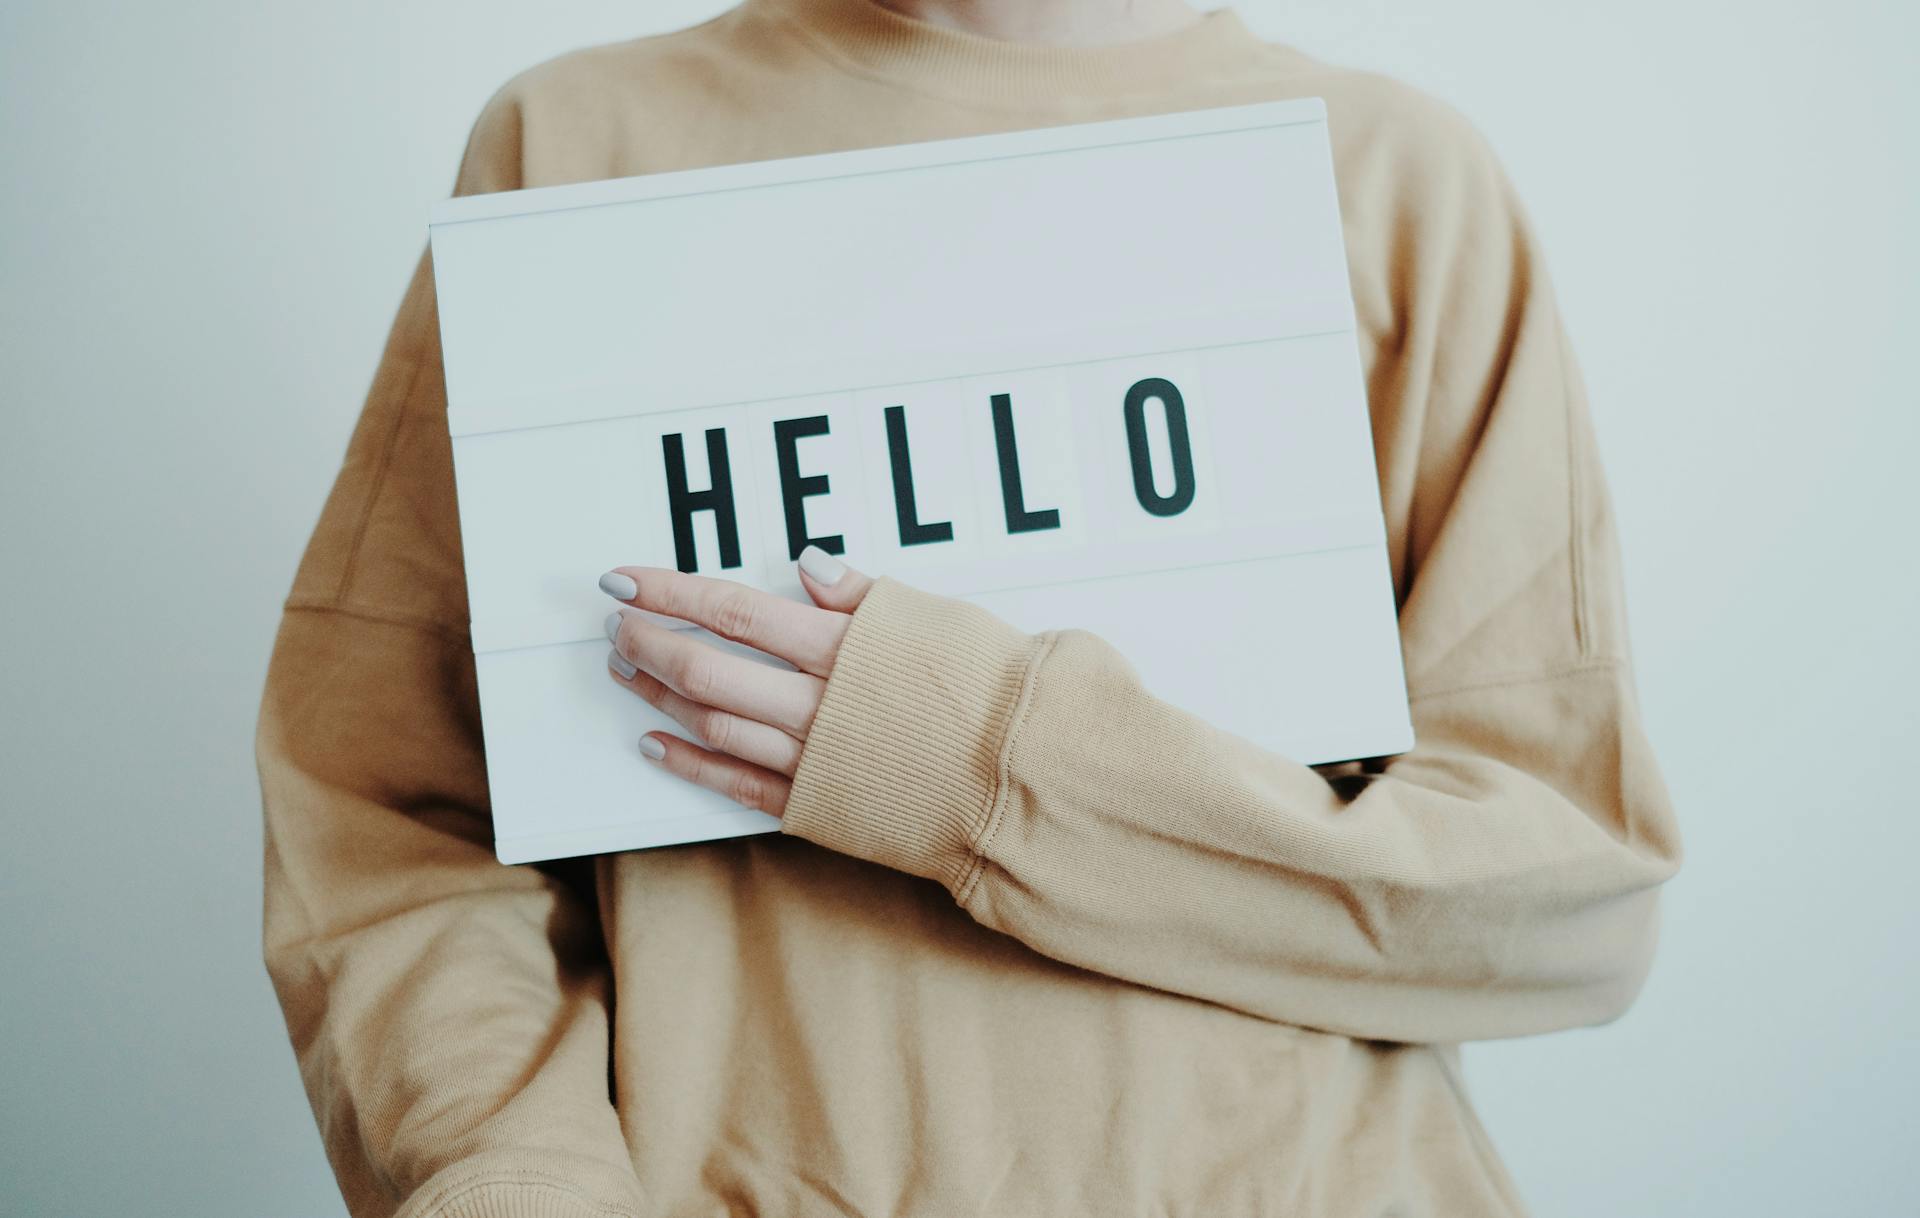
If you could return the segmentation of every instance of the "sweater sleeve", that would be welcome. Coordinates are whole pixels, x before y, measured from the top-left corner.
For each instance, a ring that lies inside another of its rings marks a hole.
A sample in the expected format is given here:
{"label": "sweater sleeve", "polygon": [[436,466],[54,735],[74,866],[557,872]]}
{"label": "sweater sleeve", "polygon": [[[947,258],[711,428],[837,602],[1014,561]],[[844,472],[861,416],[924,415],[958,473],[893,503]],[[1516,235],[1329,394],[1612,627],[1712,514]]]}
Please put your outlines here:
{"label": "sweater sleeve", "polygon": [[[353,1216],[576,1218],[639,1213],[642,1204],[608,1086],[610,981],[588,873],[508,867],[494,859],[455,508],[431,269],[423,256],[410,283],[342,467],[296,576],[272,655],[256,740],[265,818],[264,953],[329,1158]],[[474,128],[455,191],[470,194],[517,184],[517,125],[511,103],[497,97]]]}
{"label": "sweater sleeve", "polygon": [[1408,292],[1369,378],[1417,747],[1395,758],[1312,767],[1259,748],[1155,697],[1111,645],[1079,629],[1028,635],[975,606],[880,579],[854,617],[796,775],[783,830],[856,856],[939,881],[976,920],[1066,963],[1276,1020],[1376,1040],[1455,1043],[1610,1021],[1641,989],[1656,938],[1658,889],[1681,857],[1671,805],[1637,710],[1615,524],[1584,391],[1529,221],[1489,149],[1470,133],[1452,163],[1415,184],[1418,203],[1394,226],[1392,282]]}

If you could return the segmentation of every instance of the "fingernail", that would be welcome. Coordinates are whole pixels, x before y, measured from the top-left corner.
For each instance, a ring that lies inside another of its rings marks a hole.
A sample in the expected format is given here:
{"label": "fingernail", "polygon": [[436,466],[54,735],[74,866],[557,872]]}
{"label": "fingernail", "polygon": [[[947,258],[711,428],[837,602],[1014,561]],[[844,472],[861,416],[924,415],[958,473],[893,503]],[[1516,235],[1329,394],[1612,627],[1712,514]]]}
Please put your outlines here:
{"label": "fingernail", "polygon": [[637,674],[637,667],[629,661],[617,651],[609,652],[608,661],[610,667],[624,679],[631,679]]}
{"label": "fingernail", "polygon": [[655,737],[649,735],[641,737],[638,743],[639,750],[646,758],[657,762],[664,759],[666,751],[665,744]]}
{"label": "fingernail", "polygon": [[616,611],[606,616],[603,624],[608,641],[617,643],[622,621],[622,614]]}
{"label": "fingernail", "polygon": [[615,571],[610,571],[599,577],[598,586],[602,592],[618,600],[633,600],[638,592],[637,582],[630,577]]}
{"label": "fingernail", "polygon": [[799,568],[814,582],[824,587],[831,587],[843,577],[847,569],[844,563],[818,546],[808,545],[801,553],[798,560]]}

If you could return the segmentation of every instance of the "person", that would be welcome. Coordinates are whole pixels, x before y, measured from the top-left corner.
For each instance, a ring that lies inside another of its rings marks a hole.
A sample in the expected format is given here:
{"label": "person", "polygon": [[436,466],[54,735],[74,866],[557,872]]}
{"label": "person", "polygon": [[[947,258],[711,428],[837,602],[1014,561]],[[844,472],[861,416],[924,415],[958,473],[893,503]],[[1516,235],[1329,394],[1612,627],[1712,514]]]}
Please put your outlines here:
{"label": "person", "polygon": [[1458,1045],[1608,1022],[1642,989],[1656,940],[1659,890],[1681,862],[1675,816],[1637,707],[1617,528],[1587,399],[1534,227],[1490,144],[1457,109],[1406,84],[1256,36],[1231,7],[1198,13],[1176,0],[749,0],[691,28],[564,55],[515,76],[479,112],[454,187],[464,194],[1307,95],[1327,103],[1417,746],[1396,757],[1312,767],[1259,749],[1155,698],[1108,643],[1082,630],[1027,635],[973,605],[806,556],[813,605],[716,607],[726,588],[625,567],[602,585],[627,605],[702,613],[802,657],[786,685],[751,687],[626,615],[609,673],[689,726],[648,736],[647,757],[783,815],[780,833],[530,867],[493,859],[430,263],[422,256],[284,609],[256,738],[265,816],[264,954],[331,1165],[352,1214],[448,1218],[615,1215],[1503,1215],[1525,1209],[1464,1090]]}

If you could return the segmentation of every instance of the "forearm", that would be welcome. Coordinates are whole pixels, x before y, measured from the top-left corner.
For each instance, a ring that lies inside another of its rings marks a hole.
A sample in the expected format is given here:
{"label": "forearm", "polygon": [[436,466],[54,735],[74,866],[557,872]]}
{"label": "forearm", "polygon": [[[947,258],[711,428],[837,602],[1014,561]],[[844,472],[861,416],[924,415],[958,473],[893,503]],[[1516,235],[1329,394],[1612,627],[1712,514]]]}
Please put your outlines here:
{"label": "forearm", "polygon": [[265,954],[326,1146],[354,1214],[460,1213],[456,1197],[550,1182],[578,1195],[581,1214],[638,1202],[607,1084],[609,983],[593,909],[564,884],[533,868],[507,868],[493,859],[470,702],[471,663],[458,640],[349,613],[294,609],[283,623],[263,707],[258,746],[266,821]]}
{"label": "forearm", "polygon": [[[1150,695],[1104,642],[1082,632],[1027,637],[972,607],[881,581],[856,618],[796,780],[786,829],[845,851],[940,880],[977,919],[1069,963],[1289,1022],[1371,1038],[1448,1041],[1534,1032],[1611,1018],[1637,990],[1653,940],[1656,887],[1674,867],[1662,795],[1618,788],[1650,763],[1613,664],[1415,701],[1418,746],[1347,798],[1316,771],[1224,733]],[[1616,762],[1595,754],[1608,746],[1626,750]]]}

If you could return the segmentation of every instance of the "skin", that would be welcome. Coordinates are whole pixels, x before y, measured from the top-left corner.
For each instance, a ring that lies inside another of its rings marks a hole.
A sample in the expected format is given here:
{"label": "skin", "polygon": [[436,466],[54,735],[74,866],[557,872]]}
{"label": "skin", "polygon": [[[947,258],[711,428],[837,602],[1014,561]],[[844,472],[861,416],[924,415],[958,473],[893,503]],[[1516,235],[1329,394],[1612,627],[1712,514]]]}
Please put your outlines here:
{"label": "skin", "polygon": [[619,600],[626,606],[678,618],[787,661],[796,671],[784,671],[731,653],[624,610],[609,623],[613,649],[608,658],[609,676],[678,723],[702,743],[666,732],[650,732],[641,738],[641,754],[675,775],[727,796],[743,806],[780,816],[784,812],[798,760],[853,613],[873,584],[868,577],[812,547],[799,574],[813,604],[807,605],[733,582],[653,567],[619,567],[602,578],[602,589],[630,579],[636,594]]}
{"label": "skin", "polygon": [[[795,665],[790,673],[725,652],[633,613],[620,615],[608,663],[611,677],[677,722],[701,743],[666,732],[650,732],[639,741],[642,755],[681,778],[726,795],[744,806],[778,815],[784,813],[799,757],[852,615],[871,586],[870,578],[815,549],[802,565],[801,579],[814,604],[806,605],[732,583],[653,567],[619,567],[601,581],[611,596],[625,590],[623,576],[638,589],[621,603],[691,622]],[[1070,47],[1111,45],[1171,34],[1200,20],[1203,14],[1181,0],[873,0],[887,9],[930,24],[1003,41]]]}

